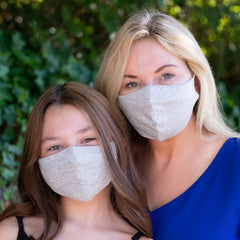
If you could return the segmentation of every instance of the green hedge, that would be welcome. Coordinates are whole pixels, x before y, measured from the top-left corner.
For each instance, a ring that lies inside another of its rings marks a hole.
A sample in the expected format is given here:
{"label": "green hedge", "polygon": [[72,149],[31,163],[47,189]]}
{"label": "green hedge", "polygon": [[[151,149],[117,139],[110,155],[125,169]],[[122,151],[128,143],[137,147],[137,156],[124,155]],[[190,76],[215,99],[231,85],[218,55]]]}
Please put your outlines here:
{"label": "green hedge", "polygon": [[22,149],[28,116],[36,100],[47,87],[53,84],[62,83],[69,80],[81,82],[92,85],[104,51],[117,30],[126,19],[135,11],[144,7],[150,7],[158,9],[179,19],[191,29],[209,60],[213,68],[220,92],[220,95],[226,115],[232,125],[240,130],[240,88],[239,84],[240,66],[240,7],[237,0],[215,1],[195,0],[191,1],[171,0],[167,1],[161,0],[146,0],[133,1],[123,0],[119,1],[99,0],[92,1],[86,0],[48,0],[12,0],[6,1],[2,0],[0,4],[0,154],[0,204],[9,199],[14,200],[15,181]]}

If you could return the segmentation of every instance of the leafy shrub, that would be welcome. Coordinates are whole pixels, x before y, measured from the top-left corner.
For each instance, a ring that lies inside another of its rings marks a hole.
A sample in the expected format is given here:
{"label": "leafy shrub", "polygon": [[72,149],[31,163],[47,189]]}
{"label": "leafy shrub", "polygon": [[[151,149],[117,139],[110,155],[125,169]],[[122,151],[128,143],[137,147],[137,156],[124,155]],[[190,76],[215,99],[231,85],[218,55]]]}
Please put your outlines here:
{"label": "leafy shrub", "polygon": [[68,81],[78,81],[92,85],[104,50],[119,27],[127,17],[135,11],[143,7],[150,7],[158,9],[179,19],[191,29],[211,63],[217,80],[223,106],[231,124],[240,130],[240,102],[239,98],[240,90],[239,82],[240,66],[240,8],[237,0],[217,2],[216,0],[206,1],[199,0],[189,1],[175,0],[171,1],[155,0],[145,1],[141,0],[137,1],[119,0],[120,1],[96,0],[91,2],[87,0],[72,0],[68,1],[58,0],[49,1],[45,0],[2,0],[0,4],[0,143],[0,200],[0,204],[9,199],[14,200],[16,189],[15,181],[21,155],[28,116],[36,100],[47,87],[53,84],[59,84]]}

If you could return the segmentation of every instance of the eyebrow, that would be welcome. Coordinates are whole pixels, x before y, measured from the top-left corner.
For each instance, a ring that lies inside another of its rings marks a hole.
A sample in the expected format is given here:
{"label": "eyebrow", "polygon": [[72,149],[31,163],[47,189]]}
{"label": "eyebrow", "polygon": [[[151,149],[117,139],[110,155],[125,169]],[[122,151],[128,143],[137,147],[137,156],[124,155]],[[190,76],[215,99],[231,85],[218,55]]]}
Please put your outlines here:
{"label": "eyebrow", "polygon": [[160,72],[162,70],[167,67],[177,67],[177,65],[171,64],[167,64],[165,65],[164,65],[158,68],[155,72],[156,73]]}
{"label": "eyebrow", "polygon": [[[59,139],[61,137],[55,136],[47,136],[43,138],[41,142],[41,144],[45,143],[47,141],[55,141]],[[88,127],[85,127],[81,129],[80,128],[77,132],[77,134],[83,134],[88,131],[92,130],[92,127],[90,126],[86,126]]]}
{"label": "eyebrow", "polygon": [[[169,67],[177,67],[177,65],[171,64],[167,64],[165,65],[164,65],[158,68],[154,73],[157,73],[164,69],[164,68]],[[137,78],[137,76],[136,75],[126,74],[125,73],[124,78]]]}

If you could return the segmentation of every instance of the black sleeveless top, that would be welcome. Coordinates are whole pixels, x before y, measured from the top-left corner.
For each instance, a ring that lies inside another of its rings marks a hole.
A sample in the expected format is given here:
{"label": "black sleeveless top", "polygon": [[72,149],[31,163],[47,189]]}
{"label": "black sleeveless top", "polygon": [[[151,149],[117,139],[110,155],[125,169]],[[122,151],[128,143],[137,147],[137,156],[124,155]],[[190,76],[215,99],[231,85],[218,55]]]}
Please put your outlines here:
{"label": "black sleeveless top", "polygon": [[[24,230],[23,221],[23,217],[21,216],[16,216],[18,222],[19,228],[19,230],[17,240],[30,240],[30,239],[27,235]],[[135,240],[141,239],[139,238],[145,235],[140,231],[139,231],[130,239]]]}
{"label": "black sleeveless top", "polygon": [[139,231],[130,239],[134,240],[138,240],[139,239],[143,236],[145,235],[140,231]]}
{"label": "black sleeveless top", "polygon": [[22,222],[23,218],[22,216],[16,216],[18,222],[19,228],[17,239],[18,240],[30,240],[30,239],[26,234],[24,230],[23,221]]}

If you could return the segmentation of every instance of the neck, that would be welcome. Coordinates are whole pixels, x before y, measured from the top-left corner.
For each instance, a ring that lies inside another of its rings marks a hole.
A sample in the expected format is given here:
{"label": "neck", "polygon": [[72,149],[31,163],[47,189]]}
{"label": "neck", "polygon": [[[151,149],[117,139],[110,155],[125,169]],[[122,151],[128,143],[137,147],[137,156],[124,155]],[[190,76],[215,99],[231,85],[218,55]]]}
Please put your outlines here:
{"label": "neck", "polygon": [[95,197],[95,198],[88,202],[83,202],[71,199],[66,197],[62,197],[61,203],[64,217],[64,221],[70,221],[76,223],[80,225],[92,227],[90,226],[99,226],[109,224],[109,222],[107,222],[112,220],[115,214],[114,210],[110,201],[110,186],[109,186],[105,188]]}
{"label": "neck", "polygon": [[188,124],[184,130],[183,130],[177,135],[169,139],[167,139],[163,141],[153,140],[149,140],[150,150],[151,153],[153,157],[152,156],[153,161],[159,161],[164,165],[168,165],[175,161],[175,160],[179,162],[179,159],[187,159],[186,156],[191,153],[198,144],[203,141],[197,132],[196,127],[195,120],[194,116],[192,116]]}

